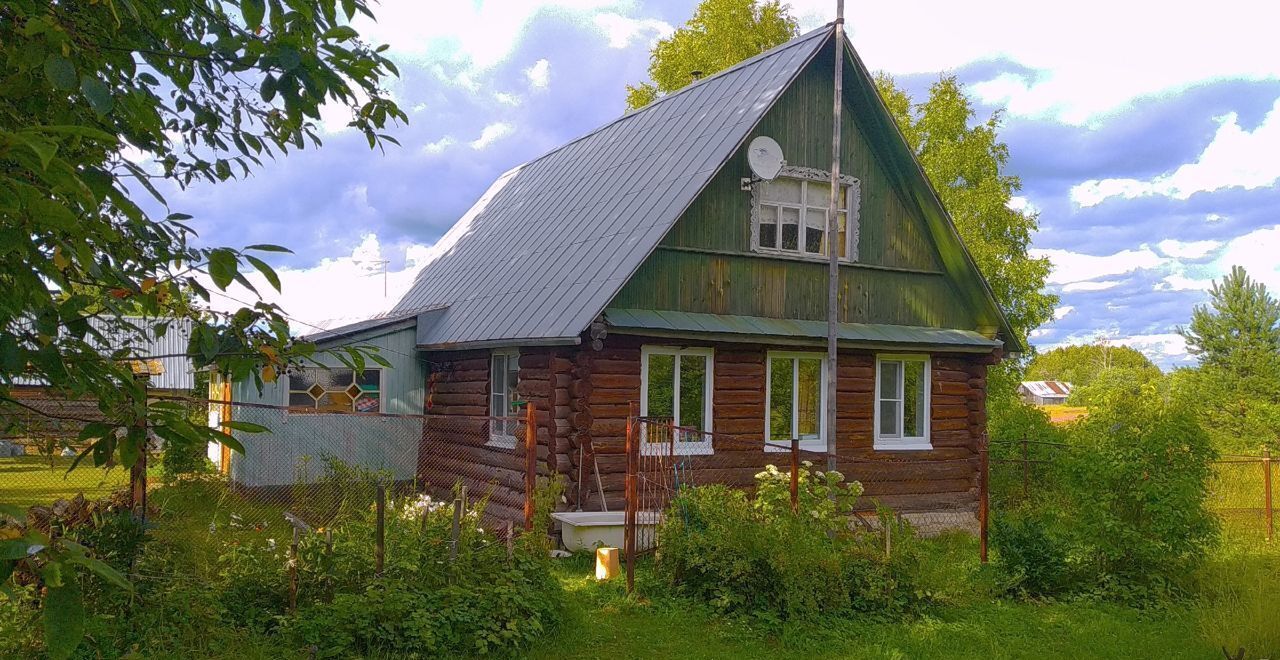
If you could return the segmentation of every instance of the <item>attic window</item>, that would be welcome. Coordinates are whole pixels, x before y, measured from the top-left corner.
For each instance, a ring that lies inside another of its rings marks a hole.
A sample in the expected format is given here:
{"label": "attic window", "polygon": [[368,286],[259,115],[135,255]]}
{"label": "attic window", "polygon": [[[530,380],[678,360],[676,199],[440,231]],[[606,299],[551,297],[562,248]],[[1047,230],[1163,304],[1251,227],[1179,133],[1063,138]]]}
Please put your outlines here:
{"label": "attic window", "polygon": [[[784,167],[781,176],[771,181],[757,183],[752,189],[753,250],[763,253],[813,258],[825,258],[827,254],[827,217],[830,201],[829,175],[817,170],[789,167]],[[843,176],[837,216],[837,247],[840,258],[855,261],[857,253],[857,224],[858,192],[857,180]],[[851,224],[847,212],[850,207],[856,209]]]}

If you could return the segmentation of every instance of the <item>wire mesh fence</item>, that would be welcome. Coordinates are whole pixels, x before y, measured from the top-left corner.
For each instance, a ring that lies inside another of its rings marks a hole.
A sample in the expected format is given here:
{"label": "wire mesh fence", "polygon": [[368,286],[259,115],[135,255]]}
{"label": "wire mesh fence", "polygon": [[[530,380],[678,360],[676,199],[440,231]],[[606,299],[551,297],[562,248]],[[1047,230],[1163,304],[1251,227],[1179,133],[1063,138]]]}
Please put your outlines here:
{"label": "wire mesh fence", "polygon": [[[1206,507],[1219,518],[1223,533],[1236,538],[1273,540],[1275,533],[1275,512],[1278,504],[1274,486],[1278,474],[1268,449],[1257,455],[1222,454],[1210,464],[1212,471],[1206,495]],[[1069,488],[1067,468],[1083,449],[1067,443],[1018,438],[1007,440],[992,440],[990,444],[990,500],[993,511],[1012,509],[1025,504],[1046,503],[1062,498],[1064,488]]]}
{"label": "wire mesh fence", "polygon": [[[140,519],[150,533],[195,556],[201,547],[244,547],[269,542],[295,568],[301,547],[332,547],[334,529],[356,534],[371,566],[379,572],[394,544],[437,545],[449,562],[461,552],[474,554],[493,547],[496,559],[509,554],[517,536],[533,527],[533,500],[539,477],[550,474],[547,447],[538,447],[537,412],[531,404],[520,417],[413,415],[348,412],[323,412],[278,406],[158,396],[149,403],[187,410],[187,418],[224,431],[226,442],[171,452],[155,434],[150,438],[146,469],[132,473],[120,467],[93,467],[90,460],[69,471],[73,455],[85,449],[79,431],[89,420],[60,419],[56,434],[45,425],[38,434],[24,434],[13,424],[0,463],[0,502],[24,506],[28,518],[18,524],[35,526],[45,533],[62,534],[84,525],[101,525],[104,517],[119,511]],[[180,579],[144,566],[130,572],[137,579]]]}

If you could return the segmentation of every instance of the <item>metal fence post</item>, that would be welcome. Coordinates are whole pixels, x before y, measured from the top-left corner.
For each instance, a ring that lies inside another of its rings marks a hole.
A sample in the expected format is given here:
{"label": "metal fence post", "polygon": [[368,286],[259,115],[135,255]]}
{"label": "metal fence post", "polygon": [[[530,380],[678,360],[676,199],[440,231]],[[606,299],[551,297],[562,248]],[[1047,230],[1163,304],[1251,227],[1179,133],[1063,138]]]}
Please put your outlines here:
{"label": "metal fence post", "polygon": [[534,502],[536,487],[536,406],[531,400],[526,406],[525,455],[525,490],[524,515],[524,527],[526,531],[532,531],[534,526]]}
{"label": "metal fence post", "polygon": [[1266,532],[1266,540],[1269,542],[1273,540],[1274,528],[1273,494],[1272,487],[1272,463],[1270,450],[1267,446],[1263,450],[1262,465],[1264,472],[1264,495],[1265,501],[1264,505]]}
{"label": "metal fence post", "polygon": [[626,590],[628,594],[632,593],[634,586],[634,571],[636,544],[637,472],[639,440],[636,436],[638,409],[636,402],[631,402],[627,421],[625,447],[626,451],[625,502],[624,549],[626,564]]}
{"label": "metal fence post", "polygon": [[978,504],[980,555],[980,562],[985,565],[988,561],[989,497],[989,440],[984,433],[980,449],[979,500]]}
{"label": "metal fence post", "polygon": [[1027,499],[1029,495],[1030,473],[1029,444],[1028,439],[1024,433],[1021,443],[1022,473],[1022,482],[1023,498]]}
{"label": "metal fence post", "polygon": [[792,513],[798,512],[798,497],[799,475],[800,462],[799,461],[799,438],[791,438],[791,444],[790,455],[791,461],[790,484],[790,498]]}

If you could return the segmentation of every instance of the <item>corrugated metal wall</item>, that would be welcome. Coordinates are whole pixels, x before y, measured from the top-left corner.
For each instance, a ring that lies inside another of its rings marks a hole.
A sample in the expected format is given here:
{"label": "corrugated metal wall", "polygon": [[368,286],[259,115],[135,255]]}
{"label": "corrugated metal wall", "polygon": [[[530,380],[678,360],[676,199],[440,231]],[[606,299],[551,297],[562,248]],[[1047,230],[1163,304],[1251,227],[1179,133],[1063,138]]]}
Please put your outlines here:
{"label": "corrugated metal wall", "polygon": [[[264,424],[273,430],[270,434],[235,433],[246,449],[245,455],[233,454],[231,474],[235,481],[250,486],[278,485],[292,483],[302,462],[311,462],[311,476],[316,476],[319,456],[328,454],[366,467],[391,470],[398,478],[412,478],[416,465],[417,446],[421,433],[421,421],[417,419],[373,418],[343,415],[262,413],[260,419],[252,419],[252,408],[236,408],[242,419]],[[406,328],[383,335],[359,340],[353,343],[379,348],[379,354],[391,364],[391,368],[382,368],[382,413],[422,414],[427,368],[415,349],[415,329]],[[233,388],[233,401],[278,406],[287,405],[288,377],[282,377],[278,382],[264,385],[260,394],[252,382],[237,382]],[[338,359],[321,355],[316,358],[327,366],[343,367]]]}

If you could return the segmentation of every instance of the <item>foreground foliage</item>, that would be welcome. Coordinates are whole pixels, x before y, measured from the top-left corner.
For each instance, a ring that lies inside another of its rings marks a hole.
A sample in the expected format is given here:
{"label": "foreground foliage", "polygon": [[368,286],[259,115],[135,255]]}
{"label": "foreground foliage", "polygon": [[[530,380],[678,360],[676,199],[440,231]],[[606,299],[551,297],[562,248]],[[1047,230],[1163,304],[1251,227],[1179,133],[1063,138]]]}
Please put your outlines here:
{"label": "foreground foliage", "polygon": [[845,484],[841,473],[816,471],[807,463],[801,473],[798,504],[794,513],[790,507],[789,475],[771,466],[756,476],[756,495],[750,499],[744,491],[716,484],[686,489],[669,506],[659,531],[662,547],[656,568],[668,588],[698,600],[723,613],[753,617],[766,624],[808,620],[863,612],[885,617],[912,609],[918,595],[909,569],[914,559],[909,533],[886,516],[880,522],[898,527],[896,552],[886,558],[880,534],[855,533],[849,530],[849,515],[862,488],[857,482]]}

